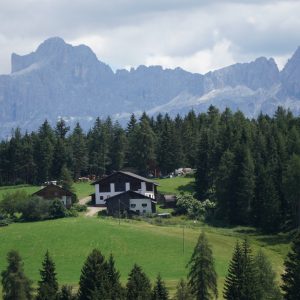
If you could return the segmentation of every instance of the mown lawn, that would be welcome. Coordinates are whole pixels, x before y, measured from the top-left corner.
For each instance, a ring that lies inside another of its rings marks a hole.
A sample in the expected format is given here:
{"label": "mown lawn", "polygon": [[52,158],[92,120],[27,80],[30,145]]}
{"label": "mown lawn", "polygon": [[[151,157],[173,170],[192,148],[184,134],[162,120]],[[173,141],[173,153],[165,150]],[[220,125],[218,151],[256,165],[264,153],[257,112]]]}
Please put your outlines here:
{"label": "mown lawn", "polygon": [[[24,260],[26,273],[36,282],[39,277],[39,270],[43,255],[48,249],[56,262],[59,283],[77,285],[82,265],[89,252],[94,248],[100,249],[104,255],[114,254],[117,268],[120,270],[123,282],[125,282],[128,274],[134,263],[140,264],[153,281],[159,272],[166,281],[169,288],[174,291],[177,281],[181,278],[186,276],[187,272],[186,266],[201,229],[204,229],[212,246],[215,259],[220,293],[222,289],[232,251],[236,241],[244,236],[246,231],[242,228],[232,229],[220,229],[207,226],[195,228],[185,228],[184,234],[185,250],[183,254],[183,229],[178,226],[170,226],[166,227],[151,225],[142,221],[121,221],[121,226],[116,219],[107,219],[82,217],[40,222],[12,224],[7,227],[0,228],[0,271],[6,266],[5,255],[11,249],[17,249],[20,253]],[[283,259],[288,250],[289,245],[287,240],[276,237],[267,237],[259,236],[250,231],[248,235],[255,251],[259,246],[263,246],[266,253],[270,259],[278,275],[282,272]]]}
{"label": "mown lawn", "polygon": [[[23,185],[17,185],[13,186],[6,186],[0,187],[0,200],[1,202],[3,196],[7,193],[13,193],[18,190],[23,190],[29,194],[31,194],[41,189],[42,188],[41,186]],[[77,195],[79,200],[80,199],[86,197],[93,193],[95,189],[93,185],[90,184],[90,182],[80,182],[78,183],[74,183],[73,188],[74,186],[74,191]]]}
{"label": "mown lawn", "polygon": [[194,191],[194,184],[195,180],[194,178],[186,177],[181,177],[177,177],[162,179],[158,179],[155,181],[159,184],[158,189],[158,191],[163,194],[177,194],[182,192],[186,192],[193,193]]}

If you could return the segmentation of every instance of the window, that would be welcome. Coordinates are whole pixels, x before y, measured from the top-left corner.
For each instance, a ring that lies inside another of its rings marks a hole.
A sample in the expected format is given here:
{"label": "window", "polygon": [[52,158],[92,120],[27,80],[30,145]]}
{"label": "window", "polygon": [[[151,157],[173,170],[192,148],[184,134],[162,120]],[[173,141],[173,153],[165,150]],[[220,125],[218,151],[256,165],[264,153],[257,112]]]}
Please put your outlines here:
{"label": "window", "polygon": [[110,192],[110,183],[101,183],[103,184],[99,185],[99,192]]}
{"label": "window", "polygon": [[136,204],[131,204],[130,206],[131,208],[135,208],[136,206]]}
{"label": "window", "polygon": [[142,206],[143,207],[147,207],[147,203],[143,203]]}
{"label": "window", "polygon": [[105,198],[102,196],[100,196],[100,200],[103,200]]}
{"label": "window", "polygon": [[146,213],[146,210],[143,210],[143,213]]}

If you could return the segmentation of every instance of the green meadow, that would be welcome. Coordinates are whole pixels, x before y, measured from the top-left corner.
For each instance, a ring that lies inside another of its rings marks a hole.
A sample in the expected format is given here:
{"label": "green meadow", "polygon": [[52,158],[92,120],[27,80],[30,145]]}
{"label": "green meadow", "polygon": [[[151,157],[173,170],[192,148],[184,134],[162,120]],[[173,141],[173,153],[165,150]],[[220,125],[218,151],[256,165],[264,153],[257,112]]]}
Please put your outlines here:
{"label": "green meadow", "polygon": [[24,260],[26,274],[36,282],[39,277],[39,270],[44,253],[48,249],[56,262],[59,283],[77,285],[84,260],[93,248],[99,248],[106,257],[112,252],[116,261],[116,266],[120,270],[123,282],[125,282],[128,274],[134,263],[140,264],[151,279],[154,280],[157,274],[161,273],[171,291],[174,289],[179,278],[186,277],[187,271],[186,265],[191,255],[200,231],[203,230],[207,233],[209,241],[213,249],[218,277],[219,288],[221,292],[234,245],[238,239],[242,239],[247,233],[255,251],[262,246],[272,263],[279,277],[282,272],[283,259],[287,252],[289,247],[287,239],[276,236],[259,236],[249,229],[240,228],[230,229],[213,228],[205,225],[193,228],[185,228],[183,237],[183,228],[179,226],[161,226],[151,225],[142,221],[131,221],[121,220],[120,226],[117,219],[80,216],[76,218],[70,218],[40,222],[11,224],[7,227],[0,228],[0,271],[6,266],[5,255],[11,249],[17,249],[20,253]]}
{"label": "green meadow", "polygon": [[[174,225],[164,226],[152,225],[144,221],[122,220],[119,225],[118,219],[93,217],[87,217],[83,215],[76,218],[69,218],[39,222],[10,224],[6,227],[0,227],[0,272],[6,265],[6,254],[11,249],[17,249],[23,258],[26,274],[36,283],[39,278],[39,271],[44,253],[49,250],[56,264],[60,284],[69,284],[77,287],[82,265],[87,256],[93,248],[99,248],[106,257],[111,253],[115,256],[116,265],[120,272],[122,283],[126,282],[127,276],[134,263],[140,264],[153,282],[157,274],[161,274],[172,294],[179,279],[186,277],[188,271],[186,267],[200,232],[205,231],[213,250],[218,278],[218,284],[221,300],[223,286],[228,267],[236,241],[248,237],[255,253],[261,246],[271,261],[279,280],[283,269],[283,261],[289,249],[289,235],[280,235],[266,236],[258,234],[254,229],[241,227],[231,228],[219,228],[189,221],[184,229],[182,225]],[[183,192],[192,192],[194,182],[193,178],[178,177],[158,180],[160,192],[172,194]],[[87,196],[93,192],[94,187],[87,183],[75,183],[74,187],[79,199]],[[21,188],[31,194],[41,187],[33,186],[17,186],[13,187],[0,188],[0,200],[4,193],[11,192]]]}

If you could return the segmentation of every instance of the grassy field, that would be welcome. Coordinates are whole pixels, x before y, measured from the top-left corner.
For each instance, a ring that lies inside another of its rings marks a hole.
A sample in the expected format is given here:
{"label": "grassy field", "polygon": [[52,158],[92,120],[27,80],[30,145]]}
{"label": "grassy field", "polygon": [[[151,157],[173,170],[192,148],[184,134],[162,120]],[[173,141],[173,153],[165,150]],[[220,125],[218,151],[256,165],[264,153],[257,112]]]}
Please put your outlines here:
{"label": "grassy field", "polygon": [[[176,194],[182,192],[193,192],[194,178],[177,177],[173,178],[161,179],[156,180],[159,185],[158,191],[165,194]],[[4,194],[8,193],[12,193],[18,190],[25,190],[29,195],[41,189],[41,186],[23,185],[17,185],[15,186],[6,186],[0,187],[0,202]],[[95,192],[95,187],[89,183],[91,182],[80,182],[78,183],[74,183],[74,190],[77,195],[79,199],[89,196],[91,193]]]}
{"label": "grassy field", "polygon": [[[139,263],[153,281],[159,271],[170,289],[174,289],[179,278],[185,277],[187,272],[186,265],[190,257],[201,228],[185,228],[185,250],[183,254],[183,229],[178,226],[170,226],[166,227],[153,225],[140,221],[121,221],[121,225],[118,225],[118,221],[113,219],[101,219],[94,217],[82,217],[42,222],[12,224],[7,227],[0,228],[0,271],[5,267],[5,255],[11,249],[17,249],[24,259],[26,273],[36,282],[40,276],[38,272],[44,252],[48,249],[56,262],[59,282],[77,285],[82,265],[89,252],[94,248],[99,248],[107,257],[112,251],[116,260],[116,264],[122,275],[122,282],[126,281],[127,275],[134,263]],[[236,240],[244,236],[245,232],[243,228],[229,229],[223,229],[204,226],[204,229],[213,248],[218,276],[219,289],[221,293],[229,262]],[[282,272],[283,259],[288,250],[288,241],[279,237],[269,237],[259,236],[251,232],[247,232],[254,249],[257,250],[261,245],[270,259],[278,275]]]}
{"label": "grassy field", "polygon": [[[12,193],[18,190],[23,190],[27,192],[29,194],[31,194],[37,191],[42,188],[41,186],[23,185],[18,185],[14,186],[8,186],[0,187],[0,202],[2,198],[6,193]],[[92,185],[88,182],[83,182],[79,183],[74,183],[74,190],[78,197],[80,199],[84,197],[88,196],[95,191],[95,189],[93,185]]]}
{"label": "grassy field", "polygon": [[[94,247],[101,250],[106,257],[113,252],[116,262],[116,266],[120,270],[122,282],[126,282],[127,276],[134,263],[140,264],[153,282],[159,271],[170,289],[173,293],[178,280],[186,277],[187,272],[186,265],[191,255],[198,236],[202,229],[206,232],[214,254],[218,276],[218,283],[221,299],[223,286],[233,248],[237,240],[241,239],[247,235],[255,252],[260,246],[265,251],[278,275],[278,281],[283,270],[283,260],[289,249],[289,239],[286,235],[266,236],[258,235],[252,228],[217,228],[206,225],[195,227],[191,221],[184,231],[184,253],[183,249],[183,229],[180,225],[166,226],[155,226],[142,221],[128,221],[122,220],[120,226],[117,219],[79,216],[81,217],[40,222],[11,224],[7,227],[0,227],[0,271],[6,266],[5,255],[11,249],[17,249],[20,253],[24,260],[26,274],[36,282],[39,278],[39,270],[44,253],[48,249],[56,262],[58,277],[60,284],[69,284],[77,286],[83,261]],[[194,178],[177,177],[157,180],[159,184],[159,192],[170,194],[174,194],[182,192],[193,192]],[[94,191],[94,187],[87,183],[75,183],[74,187],[79,199],[87,196]],[[33,186],[0,187],[0,201],[4,193],[22,189],[32,194],[41,187]]]}
{"label": "grassy field", "polygon": [[194,184],[195,180],[194,178],[184,177],[172,177],[174,178],[159,179],[155,181],[159,184],[158,190],[160,193],[167,194],[177,194],[181,192],[186,192],[193,193],[194,191]]}

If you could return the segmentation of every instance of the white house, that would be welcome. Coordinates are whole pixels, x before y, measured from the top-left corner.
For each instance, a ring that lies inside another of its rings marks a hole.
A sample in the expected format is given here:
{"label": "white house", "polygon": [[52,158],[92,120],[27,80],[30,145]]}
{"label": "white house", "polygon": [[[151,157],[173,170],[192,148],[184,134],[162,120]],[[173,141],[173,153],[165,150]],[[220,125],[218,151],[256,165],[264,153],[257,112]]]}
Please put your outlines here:
{"label": "white house", "polygon": [[109,198],[128,191],[132,191],[150,198],[151,199],[155,200],[157,191],[156,189],[157,183],[144,177],[135,174],[130,172],[121,171],[117,171],[112,174],[93,183],[95,187],[95,195],[94,193],[95,200],[95,204],[101,206],[106,206],[106,200]]}

